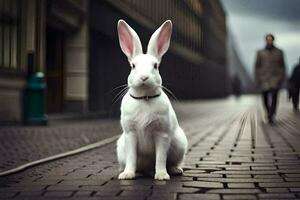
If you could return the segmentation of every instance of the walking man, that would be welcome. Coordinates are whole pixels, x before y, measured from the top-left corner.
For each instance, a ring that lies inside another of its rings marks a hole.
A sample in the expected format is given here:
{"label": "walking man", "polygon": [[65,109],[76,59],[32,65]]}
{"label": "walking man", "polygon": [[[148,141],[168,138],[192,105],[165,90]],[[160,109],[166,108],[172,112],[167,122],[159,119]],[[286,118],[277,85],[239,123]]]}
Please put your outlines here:
{"label": "walking man", "polygon": [[277,101],[278,92],[285,78],[285,65],[284,60],[283,51],[274,46],[274,42],[275,38],[272,34],[267,34],[265,38],[266,42],[266,47],[258,51],[255,64],[255,74],[256,82],[261,91],[263,99],[263,103],[266,111],[269,123],[274,123],[274,117],[276,113]]}
{"label": "walking man", "polygon": [[300,60],[299,58],[299,62],[295,67],[291,76],[291,77],[289,81],[289,88],[292,99],[294,111],[296,112],[299,111],[299,100],[300,82]]}

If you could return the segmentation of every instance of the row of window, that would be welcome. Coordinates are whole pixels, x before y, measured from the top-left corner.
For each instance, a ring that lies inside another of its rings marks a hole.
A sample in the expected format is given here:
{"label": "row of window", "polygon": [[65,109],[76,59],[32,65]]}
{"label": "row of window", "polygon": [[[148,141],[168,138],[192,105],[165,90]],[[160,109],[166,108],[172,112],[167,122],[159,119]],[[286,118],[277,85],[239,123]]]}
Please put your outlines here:
{"label": "row of window", "polygon": [[0,68],[13,69],[19,69],[18,59],[19,57],[20,43],[20,0],[0,0]]}
{"label": "row of window", "polygon": [[[167,19],[171,19],[175,25],[176,31],[173,33],[172,38],[183,46],[185,46],[191,50],[197,52],[202,48],[203,44],[203,34],[201,18],[200,16],[202,11],[202,4],[200,0],[194,0],[189,2],[185,2],[181,0],[163,0],[165,1],[157,0],[124,0],[133,7],[136,11],[141,13],[153,22],[159,26],[163,21]],[[196,6],[194,13],[188,6]],[[190,3],[191,5],[187,4]]]}

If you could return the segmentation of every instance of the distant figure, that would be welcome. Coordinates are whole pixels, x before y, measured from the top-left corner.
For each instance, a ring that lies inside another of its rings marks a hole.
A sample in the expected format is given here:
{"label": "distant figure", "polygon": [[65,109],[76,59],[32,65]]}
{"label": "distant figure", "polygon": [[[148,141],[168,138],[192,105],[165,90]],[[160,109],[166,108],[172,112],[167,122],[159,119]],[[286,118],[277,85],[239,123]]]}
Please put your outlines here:
{"label": "distant figure", "polygon": [[269,123],[274,123],[274,115],[276,114],[277,100],[278,92],[285,78],[285,65],[284,60],[283,51],[279,49],[274,46],[274,42],[275,38],[272,34],[267,34],[265,38],[266,42],[266,47],[258,51],[255,66],[255,74],[256,82],[262,93],[263,101],[264,106],[268,117]]}
{"label": "distant figure", "polygon": [[289,90],[290,96],[292,99],[294,111],[299,111],[299,100],[300,82],[300,60],[299,58],[299,63],[295,66],[292,74],[289,80]]}

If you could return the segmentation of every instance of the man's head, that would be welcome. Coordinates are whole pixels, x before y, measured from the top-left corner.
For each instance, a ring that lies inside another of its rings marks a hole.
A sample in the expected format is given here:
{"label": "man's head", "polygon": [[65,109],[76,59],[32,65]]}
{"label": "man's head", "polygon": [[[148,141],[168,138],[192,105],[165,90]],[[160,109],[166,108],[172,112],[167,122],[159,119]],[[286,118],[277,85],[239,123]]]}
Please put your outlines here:
{"label": "man's head", "polygon": [[273,43],[275,39],[273,34],[270,33],[265,36],[266,44],[268,46],[273,46]]}

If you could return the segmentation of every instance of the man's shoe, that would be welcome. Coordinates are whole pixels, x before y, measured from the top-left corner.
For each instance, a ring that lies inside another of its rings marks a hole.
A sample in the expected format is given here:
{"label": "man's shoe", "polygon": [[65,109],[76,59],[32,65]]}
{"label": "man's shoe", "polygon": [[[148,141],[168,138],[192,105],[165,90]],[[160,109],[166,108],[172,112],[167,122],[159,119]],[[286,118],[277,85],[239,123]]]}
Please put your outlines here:
{"label": "man's shoe", "polygon": [[268,117],[269,124],[274,125],[275,124],[274,121],[273,117],[271,116]]}

